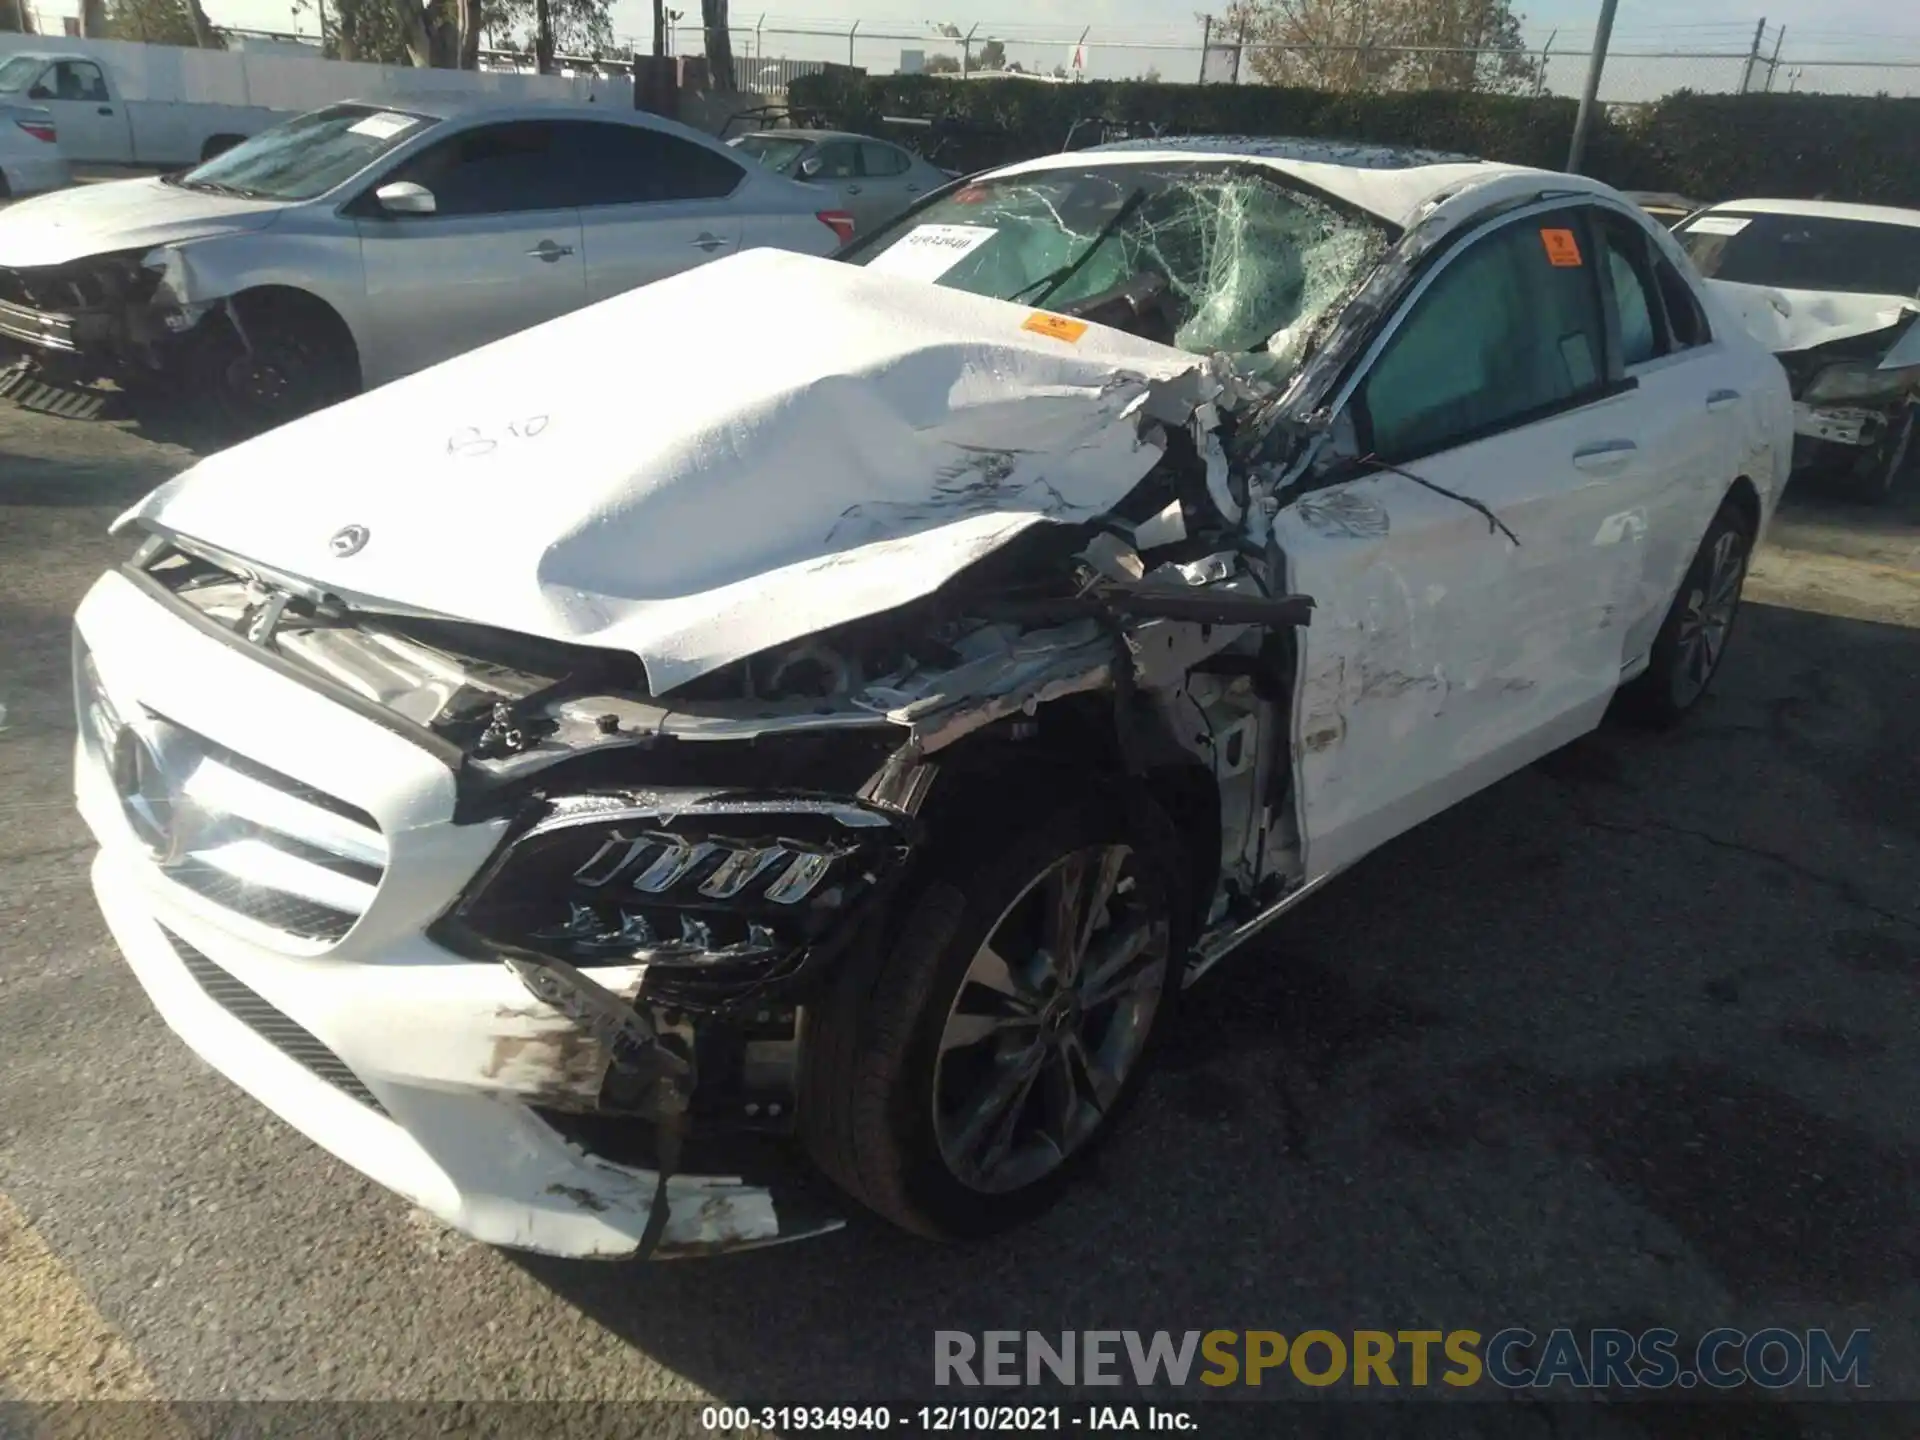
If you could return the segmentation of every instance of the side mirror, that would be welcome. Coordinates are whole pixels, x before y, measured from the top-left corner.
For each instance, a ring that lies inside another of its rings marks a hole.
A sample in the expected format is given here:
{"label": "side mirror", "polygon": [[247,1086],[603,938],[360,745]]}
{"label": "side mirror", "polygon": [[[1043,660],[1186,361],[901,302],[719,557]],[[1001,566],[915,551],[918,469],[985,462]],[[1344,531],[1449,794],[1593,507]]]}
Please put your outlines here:
{"label": "side mirror", "polygon": [[46,100],[55,98],[53,91],[43,84],[36,84],[28,91],[28,98],[35,100]]}
{"label": "side mirror", "polygon": [[401,181],[381,186],[375,191],[374,199],[384,212],[394,215],[424,215],[436,213],[436,199],[431,191],[417,183]]}
{"label": "side mirror", "polygon": [[801,176],[807,179],[812,179],[818,177],[824,168],[824,161],[818,156],[809,156],[801,162],[799,169]]}

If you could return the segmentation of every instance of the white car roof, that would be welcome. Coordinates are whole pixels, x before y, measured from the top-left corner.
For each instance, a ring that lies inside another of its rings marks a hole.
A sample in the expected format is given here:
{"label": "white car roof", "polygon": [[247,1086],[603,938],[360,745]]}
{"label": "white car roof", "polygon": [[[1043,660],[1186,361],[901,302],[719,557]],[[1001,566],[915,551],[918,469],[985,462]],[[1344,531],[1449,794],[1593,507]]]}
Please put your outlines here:
{"label": "white car roof", "polygon": [[1550,189],[1618,196],[1612,187],[1587,177],[1434,152],[1309,140],[1201,137],[1127,142],[1056,154],[1000,168],[990,173],[999,176],[1087,165],[1219,161],[1257,164],[1293,178],[1399,226],[1408,226],[1427,203],[1445,191],[1450,197],[1503,181],[1517,182],[1498,186],[1501,192],[1522,190],[1542,181]]}
{"label": "white car roof", "polygon": [[1704,213],[1726,211],[1830,218],[1885,223],[1920,228],[1920,210],[1836,202],[1781,199],[1745,199],[1720,202]]}

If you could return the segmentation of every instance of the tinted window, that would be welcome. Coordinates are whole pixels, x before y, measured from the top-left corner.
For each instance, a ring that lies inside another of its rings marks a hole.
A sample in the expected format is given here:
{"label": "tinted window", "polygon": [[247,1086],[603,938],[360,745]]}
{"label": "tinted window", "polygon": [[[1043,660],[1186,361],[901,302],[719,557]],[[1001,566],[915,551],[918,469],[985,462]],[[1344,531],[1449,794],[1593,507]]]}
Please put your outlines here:
{"label": "tinted window", "polygon": [[822,180],[851,179],[859,175],[859,147],[854,144],[845,142],[834,142],[820,145],[813,155],[821,161],[821,168],[810,178]]}
{"label": "tinted window", "polygon": [[559,124],[542,121],[483,126],[454,136],[408,160],[384,178],[383,183],[410,182],[422,185],[435,196],[437,216],[462,216],[569,208],[575,203],[558,141]]}
{"label": "tinted window", "polygon": [[701,145],[641,126],[570,121],[555,128],[563,132],[565,161],[577,176],[577,204],[585,206],[721,198],[733,192],[745,172],[737,163]]}
{"label": "tinted window", "polygon": [[1788,289],[1910,296],[1920,292],[1920,227],[1827,217],[1717,211],[1696,218],[1677,234],[1701,273],[1712,279]]}
{"label": "tinted window", "polygon": [[889,177],[905,173],[910,165],[910,159],[906,154],[891,146],[877,143],[863,143],[860,148],[864,173],[870,177]]}
{"label": "tinted window", "polygon": [[1606,252],[1612,306],[1619,331],[1623,365],[1630,368],[1665,353],[1645,234],[1628,219],[1608,212],[1594,211]]}
{"label": "tinted window", "polygon": [[1379,356],[1359,393],[1362,442],[1387,461],[1412,459],[1514,425],[1599,389],[1604,375],[1603,324],[1584,231],[1573,211],[1529,218],[1477,240],[1436,275]]}
{"label": "tinted window", "polygon": [[90,62],[64,61],[54,65],[51,77],[53,98],[70,101],[89,101],[104,102],[109,98],[107,88],[99,68]]}

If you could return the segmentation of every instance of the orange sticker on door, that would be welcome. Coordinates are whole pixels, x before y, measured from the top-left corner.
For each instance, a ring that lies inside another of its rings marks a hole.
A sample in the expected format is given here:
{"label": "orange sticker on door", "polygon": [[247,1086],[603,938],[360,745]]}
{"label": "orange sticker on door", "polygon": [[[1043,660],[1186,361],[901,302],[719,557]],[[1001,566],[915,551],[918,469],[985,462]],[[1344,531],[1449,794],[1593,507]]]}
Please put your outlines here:
{"label": "orange sticker on door", "polygon": [[1087,322],[1046,312],[1036,311],[1030,315],[1023,325],[1023,329],[1070,343],[1077,343],[1089,327]]}
{"label": "orange sticker on door", "polygon": [[1560,268],[1580,267],[1583,262],[1579,246],[1574,232],[1569,229],[1541,229],[1540,234],[1551,265]]}

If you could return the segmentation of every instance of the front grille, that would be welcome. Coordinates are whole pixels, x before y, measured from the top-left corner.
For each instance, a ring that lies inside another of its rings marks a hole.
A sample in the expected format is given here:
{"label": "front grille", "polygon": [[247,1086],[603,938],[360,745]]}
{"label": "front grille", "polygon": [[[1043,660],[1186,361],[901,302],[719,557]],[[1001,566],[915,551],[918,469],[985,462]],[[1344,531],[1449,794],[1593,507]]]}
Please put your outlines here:
{"label": "front grille", "polygon": [[243,757],[145,707],[124,715],[105,694],[85,645],[76,640],[75,669],[82,737],[92,760],[111,776],[129,826],[150,851],[165,877],[229,912],[301,942],[331,944],[343,938],[369,906],[383,878],[388,856],[385,838],[374,818],[362,809]]}
{"label": "front grille", "polygon": [[192,978],[213,1001],[311,1073],[383,1117],[389,1113],[346,1063],[322,1042],[189,943],[162,927],[162,931]]}

